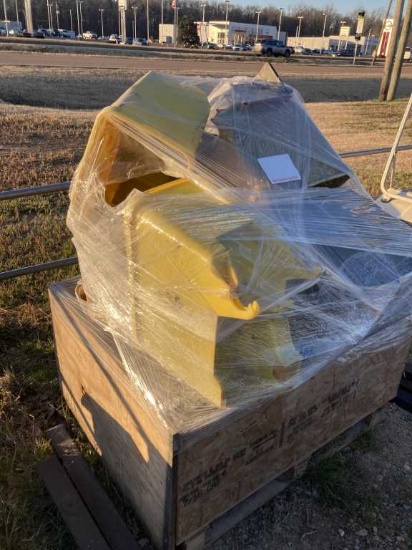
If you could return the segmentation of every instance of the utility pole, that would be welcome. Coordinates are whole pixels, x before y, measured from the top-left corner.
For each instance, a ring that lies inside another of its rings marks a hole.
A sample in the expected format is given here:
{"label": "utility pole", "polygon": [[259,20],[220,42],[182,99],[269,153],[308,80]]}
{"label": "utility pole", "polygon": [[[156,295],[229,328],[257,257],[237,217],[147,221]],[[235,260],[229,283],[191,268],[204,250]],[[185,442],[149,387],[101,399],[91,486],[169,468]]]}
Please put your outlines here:
{"label": "utility pole", "polygon": [[18,0],[15,0],[15,5],[16,15],[16,19],[17,23],[20,23],[19,19],[18,10]]}
{"label": "utility pole", "polygon": [[387,53],[385,63],[380,89],[379,98],[380,101],[385,101],[387,98],[388,91],[392,73],[396,48],[399,35],[401,21],[404,3],[404,0],[397,0],[395,6],[394,19]]}
{"label": "utility pole", "polygon": [[411,27],[412,15],[412,0],[408,0],[405,10],[403,24],[397,48],[391,78],[387,95],[387,101],[392,101],[395,97],[397,85],[399,80],[402,69],[404,55],[408,36]]}
{"label": "utility pole", "polygon": [[25,8],[26,29],[30,34],[33,34],[34,29],[33,29],[32,8],[31,4],[31,0],[24,0],[26,1],[24,2]]}
{"label": "utility pole", "polygon": [[73,32],[73,24],[72,9],[69,9],[70,17],[71,32],[72,30]]}

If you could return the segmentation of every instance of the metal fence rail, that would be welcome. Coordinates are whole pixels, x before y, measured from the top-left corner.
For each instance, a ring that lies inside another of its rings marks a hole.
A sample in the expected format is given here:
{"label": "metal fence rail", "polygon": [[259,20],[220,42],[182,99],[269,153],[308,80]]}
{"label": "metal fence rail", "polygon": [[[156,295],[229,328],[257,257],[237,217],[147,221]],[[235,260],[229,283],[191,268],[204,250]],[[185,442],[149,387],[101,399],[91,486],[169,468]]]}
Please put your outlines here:
{"label": "metal fence rail", "polygon": [[[71,257],[16,269],[0,272],[0,282],[9,279],[21,276],[64,267],[77,264],[78,260],[77,257]],[[70,186],[70,182],[61,182],[45,185],[20,189],[14,189],[0,192],[0,201],[34,196],[68,190]],[[383,148],[359,150],[340,153],[340,158],[351,158],[389,153],[392,147],[383,147]],[[412,144],[408,145],[399,146],[397,150],[402,151],[412,150]]]}
{"label": "metal fence rail", "polygon": [[45,185],[26,188],[17,189],[13,189],[1,192],[0,193],[0,200],[8,200],[39,195],[57,192],[60,191],[67,191],[70,186],[70,182],[62,182],[58,183],[54,183]]}

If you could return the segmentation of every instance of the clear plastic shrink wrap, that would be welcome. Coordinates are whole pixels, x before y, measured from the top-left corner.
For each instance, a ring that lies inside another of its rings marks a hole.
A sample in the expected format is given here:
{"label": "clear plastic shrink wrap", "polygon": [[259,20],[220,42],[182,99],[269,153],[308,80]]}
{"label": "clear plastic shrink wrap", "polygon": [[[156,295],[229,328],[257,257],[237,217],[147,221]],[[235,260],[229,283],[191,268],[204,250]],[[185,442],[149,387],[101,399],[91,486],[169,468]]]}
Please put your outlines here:
{"label": "clear plastic shrink wrap", "polygon": [[174,76],[149,73],[97,117],[87,148],[71,186],[68,221],[79,258],[82,284],[87,301],[80,306],[112,335],[129,378],[161,416],[168,417],[178,410],[185,410],[188,424],[224,407],[246,407],[256,400],[295,388],[330,363],[385,349],[407,339],[412,303],[412,233],[409,227],[381,211],[313,123],[296,91],[281,82],[268,82],[263,76],[222,79]]}

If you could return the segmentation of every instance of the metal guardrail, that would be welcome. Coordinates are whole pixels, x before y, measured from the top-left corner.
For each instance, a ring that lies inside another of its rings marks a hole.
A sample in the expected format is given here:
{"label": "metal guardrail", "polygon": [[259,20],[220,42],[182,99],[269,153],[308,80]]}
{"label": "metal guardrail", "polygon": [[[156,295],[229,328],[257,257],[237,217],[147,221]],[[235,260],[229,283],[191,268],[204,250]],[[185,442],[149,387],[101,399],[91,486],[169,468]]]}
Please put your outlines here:
{"label": "metal guardrail", "polygon": [[[78,260],[77,257],[71,257],[49,262],[6,271],[0,273],[0,281],[2,281],[21,276],[59,268],[77,264]],[[0,192],[0,201],[34,196],[68,190],[70,186],[70,182],[61,182],[52,184],[20,189],[16,189]],[[390,153],[392,147],[385,147],[374,149],[368,149],[357,151],[352,151],[340,153],[340,158],[351,158],[381,154]],[[412,150],[412,145],[407,145],[399,146],[397,150],[400,151]]]}

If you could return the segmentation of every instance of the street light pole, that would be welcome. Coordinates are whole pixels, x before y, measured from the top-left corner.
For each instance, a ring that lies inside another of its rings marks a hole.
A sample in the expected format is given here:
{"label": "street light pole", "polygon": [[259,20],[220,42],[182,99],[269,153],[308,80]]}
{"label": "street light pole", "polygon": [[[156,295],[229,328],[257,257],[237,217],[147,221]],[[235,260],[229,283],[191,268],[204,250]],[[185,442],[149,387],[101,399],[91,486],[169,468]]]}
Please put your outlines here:
{"label": "street light pole", "polygon": [[73,31],[73,22],[72,13],[72,9],[69,9],[70,17],[71,31]]}
{"label": "street light pole", "polygon": [[255,12],[257,15],[256,32],[256,42],[258,42],[259,30],[259,19],[261,12],[262,11],[257,11]]}
{"label": "street light pole", "polygon": [[51,29],[52,27],[52,14],[51,9],[52,5],[49,2],[49,0],[47,0],[47,4],[48,20],[48,28]]}
{"label": "street light pole", "polygon": [[277,39],[280,40],[281,25],[282,19],[282,15],[284,8],[279,8],[280,13],[279,16],[279,24],[277,36]]}
{"label": "street light pole", "polygon": [[137,6],[133,6],[132,8],[134,13],[134,30],[133,37],[135,41],[137,37],[137,23],[136,14]]}
{"label": "street light pole", "polygon": [[228,12],[229,8],[230,0],[224,0],[226,5],[226,19],[225,17],[226,23],[226,44],[229,44],[229,39],[228,22]]}
{"label": "street light pole", "polygon": [[[46,0],[47,11],[48,19],[48,29],[50,29],[50,15],[49,4],[49,0]],[[4,4],[5,2],[5,0],[4,0]]]}
{"label": "street light pole", "polygon": [[146,24],[147,30],[147,41],[149,44],[149,36],[150,32],[149,27],[149,0],[147,0],[146,3],[146,10],[147,26]]}
{"label": "street light pole", "polygon": [[205,28],[205,12],[206,4],[204,3],[201,4],[202,12],[202,18],[201,37],[202,46],[203,44],[204,40],[202,36],[203,34],[205,38],[206,37]]}
{"label": "street light pole", "polygon": [[82,6],[83,0],[79,0],[79,4],[80,14],[80,33],[82,37],[83,35],[83,21]]}
{"label": "street light pole", "polygon": [[164,0],[160,0],[161,2],[161,35],[159,35],[159,43],[162,44],[163,44],[163,34],[164,16]]}
{"label": "street light pole", "polygon": [[337,50],[339,53],[340,49],[341,40],[342,32],[342,25],[346,24],[346,22],[347,21],[343,20],[339,22],[341,23],[340,24],[339,35],[338,48]]}
{"label": "street light pole", "polygon": [[367,38],[365,42],[364,51],[364,56],[368,55],[367,54],[367,51],[369,46],[370,40],[372,29],[369,29]]}
{"label": "street light pole", "polygon": [[7,15],[7,11],[6,0],[3,0],[4,17],[6,28],[6,36],[9,36],[9,30],[8,23],[9,23]]}
{"label": "street light pole", "polygon": [[99,8],[101,23],[101,36],[103,39],[104,35],[104,31],[103,16],[103,12],[106,11],[102,8]]}
{"label": "street light pole", "polygon": [[56,15],[57,29],[61,28],[60,27],[60,23],[59,20],[60,10],[59,10],[57,2],[56,2],[55,6],[56,10]]}
{"label": "street light pole", "polygon": [[18,23],[20,23],[18,13],[18,0],[15,0],[16,17],[17,24]]}
{"label": "street light pole", "polygon": [[172,6],[174,10],[174,15],[173,34],[173,44],[175,48],[177,45],[177,0],[172,0]]}
{"label": "street light pole", "polygon": [[297,32],[297,37],[300,38],[301,28],[301,24],[303,17],[304,16],[298,16],[298,18],[299,22]]}
{"label": "street light pole", "polygon": [[79,0],[76,0],[76,4],[77,20],[78,36],[80,36],[80,22],[79,5]]}
{"label": "street light pole", "polygon": [[326,37],[325,36],[325,32],[326,26],[327,15],[326,13],[322,13],[322,15],[324,18],[323,30],[322,34],[322,38]]}

